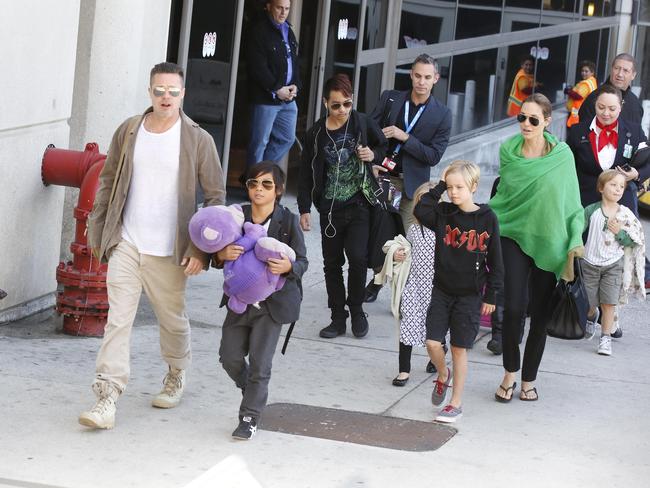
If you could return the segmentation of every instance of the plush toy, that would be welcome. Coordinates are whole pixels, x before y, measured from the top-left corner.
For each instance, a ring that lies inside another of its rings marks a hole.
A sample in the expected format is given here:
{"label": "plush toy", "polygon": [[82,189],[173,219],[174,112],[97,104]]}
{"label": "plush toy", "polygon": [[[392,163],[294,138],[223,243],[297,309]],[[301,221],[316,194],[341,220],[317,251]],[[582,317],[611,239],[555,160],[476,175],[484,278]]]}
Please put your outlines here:
{"label": "plush toy", "polygon": [[221,205],[204,207],[198,210],[191,219],[189,225],[189,231],[192,242],[201,250],[207,253],[212,254],[222,249],[228,245],[234,242],[242,236],[242,227],[244,223],[244,215],[240,205],[236,205],[225,206]]}
{"label": "plush toy", "polygon": [[295,263],[296,256],[292,248],[276,239],[267,236],[265,228],[260,225],[244,222],[244,215],[240,205],[212,206],[201,208],[190,220],[189,229],[191,241],[202,251],[212,254],[233,243],[244,247],[244,252],[236,261],[227,261],[224,266],[224,293],[229,297],[228,306],[234,313],[243,314],[249,304],[255,306],[283,286],[286,280],[283,276],[271,274],[267,267],[267,261],[271,258],[279,259],[284,255]]}
{"label": "plush toy", "polygon": [[272,274],[267,267],[267,261],[270,257],[279,259],[284,255],[295,263],[296,255],[292,248],[276,239],[266,236],[266,231],[263,226],[246,222],[243,227],[244,235],[234,243],[244,248],[244,252],[237,260],[227,262],[224,266],[224,293],[229,297],[228,306],[232,311],[239,314],[244,313],[248,305],[258,306],[258,302],[263,300],[282,287],[286,281],[284,277]]}

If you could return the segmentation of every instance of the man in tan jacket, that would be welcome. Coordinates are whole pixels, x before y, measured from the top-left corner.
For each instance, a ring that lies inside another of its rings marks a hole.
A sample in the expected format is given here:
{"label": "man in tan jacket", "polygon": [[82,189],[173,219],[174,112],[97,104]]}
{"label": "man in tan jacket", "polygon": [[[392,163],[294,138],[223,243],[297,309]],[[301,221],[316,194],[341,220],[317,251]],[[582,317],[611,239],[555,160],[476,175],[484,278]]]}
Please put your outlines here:
{"label": "man in tan jacket", "polygon": [[109,429],[114,426],[117,399],[126,387],[129,377],[130,335],[142,290],[147,294],[160,325],[160,344],[162,356],[168,366],[162,390],[153,400],[153,407],[170,408],[177,406],[182,396],[186,370],[190,362],[190,326],[185,311],[185,289],[187,277],[200,273],[208,265],[208,256],[193,245],[189,238],[188,223],[196,208],[196,185],[198,181],[205,196],[204,205],[224,204],[225,197],[224,183],[218,154],[212,137],[184,114],[180,107],[185,92],[182,68],[172,63],[160,63],[151,69],[149,93],[153,105],[144,114],[132,117],[123,122],[114,134],[102,173],[92,212],[88,220],[88,243],[97,257],[108,260],[107,286],[109,306],[108,320],[96,363],[96,374],[93,388],[98,400],[92,409],[80,415],[79,422],[88,427]]}

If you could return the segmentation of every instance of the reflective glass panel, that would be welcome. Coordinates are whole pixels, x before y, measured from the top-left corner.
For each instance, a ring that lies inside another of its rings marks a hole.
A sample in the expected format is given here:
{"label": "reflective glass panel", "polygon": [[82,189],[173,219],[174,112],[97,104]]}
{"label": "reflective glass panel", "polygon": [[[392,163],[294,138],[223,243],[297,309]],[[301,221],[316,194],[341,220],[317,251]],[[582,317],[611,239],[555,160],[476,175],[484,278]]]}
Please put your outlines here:
{"label": "reflective glass panel", "polygon": [[455,23],[455,2],[446,4],[445,2],[427,2],[414,0],[408,1],[404,0],[402,8],[398,48],[415,47],[452,40]]}
{"label": "reflective glass panel", "polygon": [[505,4],[507,8],[508,7],[513,7],[533,9],[538,10],[542,8],[542,0],[506,0]]}
{"label": "reflective glass panel", "polygon": [[331,6],[329,27],[327,40],[326,57],[324,68],[324,79],[326,80],[337,73],[345,73],[353,80],[354,65],[356,57],[356,45],[358,36],[360,0],[355,0],[345,1],[340,0],[332,2]]}
{"label": "reflective glass panel", "polygon": [[360,68],[358,92],[354,95],[357,100],[357,110],[361,112],[368,113],[372,111],[380,97],[381,91],[381,86],[383,63],[364,66]]}
{"label": "reflective glass panel", "polygon": [[563,90],[566,79],[566,64],[568,36],[541,40],[539,44],[539,50],[537,56],[537,64],[536,77],[537,87],[536,91],[543,93],[552,103],[559,103],[564,101],[565,97]]}
{"label": "reflective glass panel", "polygon": [[363,44],[363,49],[384,48],[387,22],[388,0],[368,0],[367,5],[365,23],[365,30]]}
{"label": "reflective glass panel", "polygon": [[500,30],[501,16],[501,11],[488,10],[464,8],[459,8],[456,24],[456,30],[455,39],[462,39],[492,34],[498,34]]}

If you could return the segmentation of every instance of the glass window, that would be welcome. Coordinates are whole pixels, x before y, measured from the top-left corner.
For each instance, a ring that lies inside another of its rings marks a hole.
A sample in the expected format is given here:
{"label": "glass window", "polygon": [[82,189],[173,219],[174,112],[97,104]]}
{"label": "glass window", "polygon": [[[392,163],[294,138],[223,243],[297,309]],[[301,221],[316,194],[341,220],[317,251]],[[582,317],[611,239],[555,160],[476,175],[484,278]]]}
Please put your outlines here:
{"label": "glass window", "polygon": [[585,0],[583,6],[583,10],[582,15],[589,17],[598,17],[609,16],[614,15],[614,6],[612,0]]}
{"label": "glass window", "polygon": [[501,7],[502,5],[502,0],[461,0],[458,2],[462,5],[469,5],[490,6]]}
{"label": "glass window", "polygon": [[384,47],[386,31],[387,20],[388,2],[384,0],[368,0],[367,5],[365,23],[365,29],[363,45],[363,49],[372,49]]}
{"label": "glass window", "polygon": [[[601,31],[599,30],[581,33],[580,35],[577,59],[578,63],[585,61],[591,61],[597,64],[599,57],[599,52]],[[575,66],[575,83],[581,80],[580,70],[580,66]],[[595,76],[600,80],[599,76]]]}
{"label": "glass window", "polygon": [[562,37],[540,40],[537,59],[536,81],[538,85],[536,90],[542,93],[553,103],[559,103],[564,101],[565,97],[563,90],[566,79],[566,62],[567,56],[568,36],[562,36]]}
{"label": "glass window", "polygon": [[513,7],[533,9],[538,10],[542,8],[542,0],[506,0],[505,4],[507,8],[508,7]]}
{"label": "glass window", "polygon": [[[497,99],[497,105],[495,111],[497,120],[508,117],[507,112],[509,104],[509,96],[515,80],[520,69],[521,69],[526,56],[530,56],[531,48],[536,47],[536,43],[531,41],[527,43],[509,46],[508,49],[506,69],[505,80],[503,87],[503,92]],[[535,65],[534,63],[530,74],[534,74]],[[501,102],[499,103],[499,97]]]}
{"label": "glass window", "polygon": [[639,17],[639,21],[644,22],[650,22],[650,2],[646,1],[641,1],[640,4]]}
{"label": "glass window", "polygon": [[360,5],[360,0],[345,1],[339,0],[332,2],[331,6],[329,28],[327,42],[326,57],[324,69],[324,80],[328,79],[337,73],[345,73],[353,80],[354,65],[356,58],[356,46],[358,34],[358,25]]}
{"label": "glass window", "polygon": [[366,113],[370,113],[374,108],[381,95],[381,86],[383,63],[363,66],[360,69],[358,91],[354,94],[357,101],[357,110]]}
{"label": "glass window", "polygon": [[650,28],[647,26],[639,26],[635,56],[639,65],[637,69],[638,73],[634,81],[634,84],[641,84],[643,98],[648,98],[648,94],[650,93],[650,63],[646,62],[644,58],[644,53],[650,52]]}
{"label": "glass window", "polygon": [[609,67],[608,52],[610,29],[601,29],[600,42],[599,57],[597,62],[598,74],[598,80],[602,80],[606,79],[609,75]]}
{"label": "glass window", "polygon": [[402,7],[398,48],[409,48],[442,42],[452,40],[455,23],[455,13],[456,7],[455,2],[449,4],[449,6],[444,6],[442,2],[438,2],[438,6],[426,4],[419,1],[407,1],[405,0]]}
{"label": "glass window", "polygon": [[494,121],[494,97],[496,93],[496,69],[497,49],[483,51],[454,56],[452,65],[449,98],[451,102],[458,107],[458,112],[453,114],[452,135],[486,125]]}
{"label": "glass window", "polygon": [[456,40],[493,34],[498,34],[500,31],[501,15],[500,11],[477,9],[459,8],[456,24],[456,32],[455,36]]}
{"label": "glass window", "polygon": [[575,12],[579,6],[579,1],[573,0],[543,0],[543,7],[544,11],[553,11],[573,13]]}

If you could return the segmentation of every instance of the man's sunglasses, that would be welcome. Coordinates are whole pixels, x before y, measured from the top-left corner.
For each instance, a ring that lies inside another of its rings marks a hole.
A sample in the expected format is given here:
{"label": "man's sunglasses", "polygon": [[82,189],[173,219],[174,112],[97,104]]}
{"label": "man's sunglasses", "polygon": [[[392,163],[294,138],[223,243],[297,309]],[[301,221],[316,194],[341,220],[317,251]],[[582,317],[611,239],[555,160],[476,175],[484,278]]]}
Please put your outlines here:
{"label": "man's sunglasses", "polygon": [[519,123],[523,123],[528,119],[531,125],[535,127],[536,127],[540,124],[540,120],[536,117],[532,116],[527,116],[521,113],[517,115],[517,120]]}
{"label": "man's sunglasses", "polygon": [[353,105],[353,101],[349,100],[342,103],[340,103],[336,102],[331,104],[330,107],[333,110],[339,110],[342,106],[347,109],[351,108]]}
{"label": "man's sunglasses", "polygon": [[266,190],[271,190],[275,187],[275,183],[271,180],[248,179],[245,183],[247,189],[252,190],[257,189],[260,185]]}
{"label": "man's sunglasses", "polygon": [[166,92],[169,92],[170,96],[175,97],[180,96],[182,89],[178,87],[162,86],[155,86],[151,89],[154,97],[160,97],[164,96]]}

